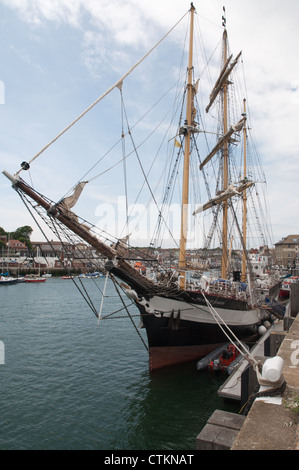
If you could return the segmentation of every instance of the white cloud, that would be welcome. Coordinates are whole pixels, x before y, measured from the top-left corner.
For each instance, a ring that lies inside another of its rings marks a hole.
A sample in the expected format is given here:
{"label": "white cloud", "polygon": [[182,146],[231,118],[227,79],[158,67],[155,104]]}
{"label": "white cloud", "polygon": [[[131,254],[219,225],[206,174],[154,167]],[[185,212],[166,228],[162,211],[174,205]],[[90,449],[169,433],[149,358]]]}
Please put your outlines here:
{"label": "white cloud", "polygon": [[[34,107],[34,100],[41,99],[37,87],[27,87],[26,92],[31,93],[30,108],[37,113],[35,122],[26,122],[18,134],[28,152],[33,129],[37,129],[38,139],[42,140],[46,134],[47,114],[51,104],[57,106],[58,118],[49,119],[50,138],[56,127],[70,115],[70,122],[76,109],[79,113],[105,89],[108,69],[112,70],[113,83],[154,44],[190,7],[190,1],[174,0],[88,0],[0,0],[0,4],[18,15],[28,29],[27,33],[35,43],[36,48],[40,45],[40,55],[35,54],[27,43],[22,46],[21,33],[14,31],[14,39],[9,46],[11,51],[30,67],[33,79],[37,83],[41,76],[50,71],[53,81],[66,76],[60,64],[64,61],[69,71],[69,81],[74,80],[74,93],[69,96],[74,98],[68,108],[64,100],[64,109],[59,108],[59,99],[50,88],[45,90],[43,98],[49,95],[48,108],[40,112],[38,106]],[[297,57],[299,4],[298,0],[290,0],[283,2],[276,0],[226,0],[193,1],[197,9],[196,20],[200,22],[202,35],[208,34],[207,42],[212,50],[220,41],[222,6],[226,3],[227,24],[231,49],[235,56],[242,49],[248,94],[248,103],[257,141],[261,146],[261,156],[268,168],[270,199],[274,204],[276,218],[292,223],[295,205],[289,204],[287,209],[281,202],[276,190],[296,192],[299,169],[297,154],[297,130],[299,126],[299,71]],[[141,74],[145,90],[150,89],[155,73],[144,68]],[[43,40],[45,31],[54,39],[61,34],[61,50]],[[78,50],[74,52],[70,61],[65,44],[71,44],[72,33],[76,38]],[[17,144],[14,140],[8,153],[17,154]],[[9,95],[12,84],[5,81],[5,93]],[[137,114],[137,104],[131,99],[130,105],[134,106]],[[171,35],[170,40],[174,44],[177,36]],[[28,110],[24,117],[33,119]],[[69,91],[66,85],[60,95]],[[81,67],[83,63],[85,70],[84,79]],[[74,99],[82,100],[78,106]],[[36,140],[31,145],[36,150]],[[7,110],[10,103],[6,96]],[[78,63],[78,72],[73,65]],[[18,68],[23,69],[18,61]],[[164,51],[166,57],[167,47]]]}
{"label": "white cloud", "polygon": [[23,19],[27,22],[37,26],[39,26],[45,21],[53,21],[59,23],[63,22],[78,27],[80,20],[80,13],[82,2],[81,0],[5,0],[1,0],[2,3],[11,8],[15,8]]}
{"label": "white cloud", "polygon": [[109,41],[102,32],[89,30],[84,33],[82,45],[82,54],[83,61],[94,78],[102,77],[108,67],[109,68],[115,70],[120,75],[123,73],[124,65],[130,63],[129,57],[125,50],[112,49],[112,41]]}

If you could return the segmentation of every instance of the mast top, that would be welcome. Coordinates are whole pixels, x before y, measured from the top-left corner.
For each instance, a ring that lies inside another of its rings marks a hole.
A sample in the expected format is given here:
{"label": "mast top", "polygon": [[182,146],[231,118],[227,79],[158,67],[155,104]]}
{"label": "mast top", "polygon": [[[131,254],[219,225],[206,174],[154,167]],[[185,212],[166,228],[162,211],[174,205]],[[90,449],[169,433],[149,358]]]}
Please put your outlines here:
{"label": "mast top", "polygon": [[222,21],[222,25],[226,31],[226,13],[225,6],[223,6],[223,10]]}

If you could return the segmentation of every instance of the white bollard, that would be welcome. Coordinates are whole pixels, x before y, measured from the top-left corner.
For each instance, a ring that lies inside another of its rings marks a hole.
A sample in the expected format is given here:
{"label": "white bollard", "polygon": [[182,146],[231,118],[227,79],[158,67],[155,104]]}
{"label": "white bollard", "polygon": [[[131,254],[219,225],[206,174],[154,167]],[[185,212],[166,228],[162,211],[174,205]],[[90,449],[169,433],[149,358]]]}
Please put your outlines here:
{"label": "white bollard", "polygon": [[267,359],[263,365],[261,377],[262,381],[267,381],[269,385],[263,384],[260,388],[259,392],[265,391],[272,388],[272,384],[279,382],[282,378],[282,372],[284,363],[283,359],[279,356],[274,356],[274,357]]}
{"label": "white bollard", "polygon": [[262,378],[271,382],[278,382],[281,377],[284,363],[283,359],[279,356],[274,356],[274,357],[267,359],[264,364],[262,368]]}

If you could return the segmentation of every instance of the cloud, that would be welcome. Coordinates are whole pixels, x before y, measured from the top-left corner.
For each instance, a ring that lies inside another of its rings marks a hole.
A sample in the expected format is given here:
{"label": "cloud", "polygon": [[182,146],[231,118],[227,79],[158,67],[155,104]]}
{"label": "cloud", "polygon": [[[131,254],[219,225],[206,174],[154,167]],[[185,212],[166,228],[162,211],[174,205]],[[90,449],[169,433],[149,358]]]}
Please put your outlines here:
{"label": "cloud", "polygon": [[[83,62],[95,78],[101,76],[101,67],[109,63],[115,71],[120,71],[123,64],[130,64],[129,53],[142,47],[143,51],[152,46],[154,41],[152,37],[159,37],[155,32],[157,26],[146,13],[148,8],[140,7],[141,2],[137,2],[133,0],[124,1],[96,0],[0,0],[0,2],[18,13],[21,18],[38,32],[39,28],[43,28],[47,25],[58,27],[66,25],[81,32],[81,54]],[[134,58],[139,58],[137,53]]]}
{"label": "cloud", "polygon": [[36,69],[36,71],[44,74],[45,73],[45,69],[40,65],[32,60],[31,56],[25,51],[19,49],[12,44],[11,43],[10,48],[11,52],[17,55],[32,68]]}
{"label": "cloud", "polygon": [[82,50],[81,55],[84,63],[94,78],[98,78],[103,76],[103,70],[105,72],[109,67],[120,75],[124,69],[124,64],[130,63],[129,57],[126,51],[112,48],[112,41],[108,39],[102,32],[87,30],[84,34],[82,45]]}
{"label": "cloud", "polygon": [[87,22],[96,30],[101,31],[109,31],[116,41],[125,45],[132,45],[138,43],[147,43],[148,39],[148,30],[149,26],[148,21],[143,15],[139,7],[139,3],[132,0],[125,2],[118,0],[113,2],[106,0],[1,0],[1,3],[12,9],[15,9],[23,20],[36,27],[45,25],[48,21],[59,25],[63,23],[79,29]]}
{"label": "cloud", "polygon": [[[8,123],[13,123],[8,130],[11,148],[6,154],[18,154],[16,134],[23,145],[19,153],[30,153],[30,147],[37,151],[41,140],[46,143],[78,114],[112,84],[171,28],[190,7],[190,1],[174,0],[75,0],[0,0],[0,4],[18,16],[19,22],[25,28],[21,31],[13,29],[9,49],[17,62],[14,75],[5,81],[6,108],[2,110]],[[298,39],[297,20],[299,16],[299,0],[283,2],[276,0],[229,0],[226,7],[228,34],[231,49],[235,56],[241,49],[243,59],[239,69],[244,67],[250,120],[269,179],[270,200],[274,203],[276,219],[293,221],[294,206],[290,203],[287,210],[275,190],[296,192],[299,169],[297,154],[297,131],[299,124],[299,72],[296,59]],[[194,1],[196,9],[196,26],[212,52],[216,48],[222,34],[221,21],[223,0]],[[138,84],[138,92],[143,93],[143,100],[152,89],[154,78],[160,79],[155,69],[143,67]],[[168,45],[163,50],[163,63],[157,64],[171,70],[175,66],[171,54],[179,55],[181,51],[177,45],[177,37],[175,33],[170,36]],[[142,113],[133,95],[130,100],[129,105],[135,117]],[[12,119],[13,111],[18,121],[23,112],[25,124],[15,124]],[[92,129],[96,131],[101,128],[102,117],[98,117]],[[15,78],[24,74],[24,87],[19,85]],[[23,102],[16,103],[13,110],[11,104],[18,94]],[[29,77],[36,86],[28,85],[25,81]],[[63,80],[68,80],[68,84],[63,89]],[[88,155],[90,140],[85,146]],[[10,70],[8,61],[3,69]],[[52,85],[55,81],[59,83],[56,89]],[[202,55],[202,69],[206,68]],[[27,92],[31,99],[28,107]],[[12,14],[9,18],[15,20]],[[207,86],[202,82],[201,87]]]}
{"label": "cloud", "polygon": [[41,26],[45,21],[49,21],[59,23],[68,23],[73,26],[78,27],[80,23],[80,15],[82,4],[82,0],[6,0],[1,0],[2,3],[11,8],[16,9],[24,21],[36,26]]}

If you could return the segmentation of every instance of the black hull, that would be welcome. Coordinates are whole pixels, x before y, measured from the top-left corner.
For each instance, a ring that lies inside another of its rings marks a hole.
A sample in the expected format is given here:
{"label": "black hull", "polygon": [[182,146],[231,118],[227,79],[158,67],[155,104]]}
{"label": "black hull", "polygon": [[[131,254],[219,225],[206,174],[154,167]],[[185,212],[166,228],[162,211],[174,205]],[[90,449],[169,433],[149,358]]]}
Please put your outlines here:
{"label": "black hull", "polygon": [[[146,330],[148,340],[149,352],[149,366],[151,370],[189,361],[197,361],[215,349],[219,346],[228,342],[228,338],[221,329],[218,324],[206,322],[188,321],[180,318],[180,315],[158,316],[146,312],[144,306],[137,304],[142,317],[143,325]],[[255,321],[251,324],[230,326],[231,331],[235,334],[238,339],[246,343],[255,343],[259,336],[258,329],[261,323],[260,321]]]}
{"label": "black hull", "polygon": [[258,311],[254,309],[249,309],[247,301],[242,299],[223,295],[208,294],[204,295],[199,291],[185,291],[177,288],[167,293],[162,291],[157,287],[140,286],[139,282],[113,266],[109,270],[128,284],[136,294],[136,305],[140,312],[147,335],[149,350],[149,366],[151,370],[179,363],[195,360],[197,361],[221,345],[228,342],[228,338],[217,323],[208,308],[206,299],[219,314],[229,328],[241,342],[254,343],[259,337],[258,328],[261,324]]}
{"label": "black hull", "polygon": [[[149,347],[175,347],[201,345],[201,346],[209,344],[214,345],[224,343],[228,341],[227,337],[217,324],[201,323],[176,319],[171,316],[168,318],[158,318],[154,315],[148,315],[145,311],[142,315],[143,324],[146,329]],[[257,323],[251,325],[230,327],[231,330],[239,340],[250,340],[257,334]]]}

